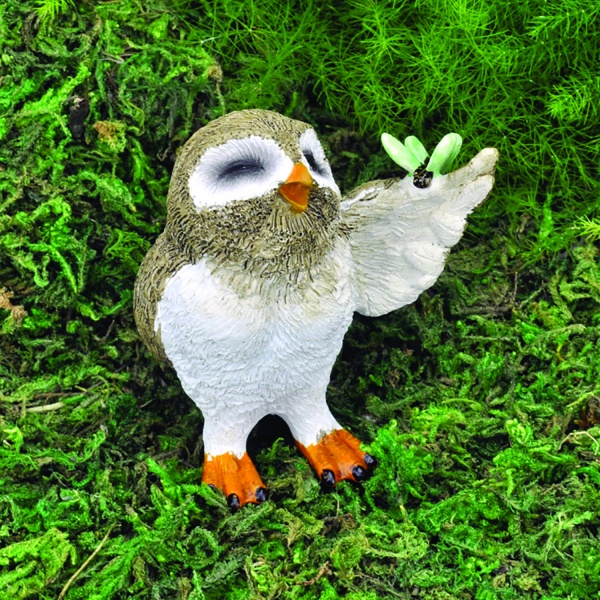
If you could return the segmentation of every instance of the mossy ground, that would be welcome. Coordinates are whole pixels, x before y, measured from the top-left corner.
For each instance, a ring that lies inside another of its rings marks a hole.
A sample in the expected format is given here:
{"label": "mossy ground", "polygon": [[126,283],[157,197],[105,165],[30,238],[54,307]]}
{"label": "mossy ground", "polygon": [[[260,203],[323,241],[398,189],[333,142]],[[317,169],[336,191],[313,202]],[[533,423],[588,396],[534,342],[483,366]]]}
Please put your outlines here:
{"label": "mossy ground", "polygon": [[[503,2],[352,0],[344,3],[252,1],[7,1],[0,14],[0,598],[89,599],[401,598],[406,599],[587,599],[600,597],[600,339],[599,30],[600,4],[570,0]],[[273,422],[250,440],[258,467],[271,491],[271,501],[230,515],[223,498],[202,485],[201,416],[182,392],[172,371],[163,371],[144,350],[132,323],[131,292],[137,266],[164,223],[166,190],[176,151],[195,129],[224,111],[248,107],[269,108],[313,123],[329,149],[335,176],[346,190],[363,181],[395,173],[376,140],[383,129],[400,138],[415,133],[431,148],[449,130],[464,136],[463,162],[484,146],[497,146],[502,154],[493,195],[471,216],[469,227],[438,283],[413,305],[381,319],[356,318],[334,371],[329,397],[337,418],[365,441],[380,463],[372,479],[359,489],[345,483],[323,495],[310,468]]]}

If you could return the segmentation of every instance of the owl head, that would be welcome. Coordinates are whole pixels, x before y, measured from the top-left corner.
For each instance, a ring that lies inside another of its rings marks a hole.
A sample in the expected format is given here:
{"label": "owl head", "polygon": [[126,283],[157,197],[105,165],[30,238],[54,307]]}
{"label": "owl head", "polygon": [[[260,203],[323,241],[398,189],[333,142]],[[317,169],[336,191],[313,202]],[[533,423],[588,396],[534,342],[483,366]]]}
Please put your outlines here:
{"label": "owl head", "polygon": [[312,126],[269,111],[259,110],[247,110],[231,113],[210,123],[196,132],[184,146],[176,161],[168,197],[166,234],[174,236],[184,252],[193,260],[206,255],[231,264],[253,265],[264,272],[307,266],[326,252],[339,226],[340,212],[340,191],[334,180],[323,148]]}

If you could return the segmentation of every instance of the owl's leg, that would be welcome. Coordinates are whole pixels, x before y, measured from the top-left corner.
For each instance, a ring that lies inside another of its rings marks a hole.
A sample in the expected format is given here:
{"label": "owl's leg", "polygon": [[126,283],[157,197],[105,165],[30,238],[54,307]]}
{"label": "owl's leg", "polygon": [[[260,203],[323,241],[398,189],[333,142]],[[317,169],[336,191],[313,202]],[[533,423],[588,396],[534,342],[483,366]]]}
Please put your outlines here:
{"label": "owl's leg", "polygon": [[375,459],[360,449],[361,441],[343,428],[338,428],[324,435],[314,443],[307,446],[296,440],[296,445],[308,460],[320,479],[321,483],[328,487],[332,487],[341,480],[364,481],[368,476],[375,465]]}
{"label": "owl's leg", "polygon": [[225,419],[227,411],[223,411],[219,414],[212,416],[205,414],[204,439],[205,454],[202,480],[208,484],[223,491],[227,499],[228,506],[235,510],[248,503],[261,503],[267,499],[267,490],[256,469],[246,451],[246,442],[248,434],[259,419],[251,413],[243,415],[236,414],[235,424]]}
{"label": "owl's leg", "polygon": [[307,459],[324,485],[330,487],[343,480],[364,481],[375,466],[375,459],[367,453],[360,449],[361,442],[338,424],[323,399],[319,404],[299,402],[288,410],[282,415],[288,424],[297,446]]}
{"label": "owl's leg", "polygon": [[205,454],[205,459],[202,480],[208,484],[222,490],[226,496],[228,505],[235,510],[248,503],[261,503],[267,499],[267,491],[261,479],[248,454],[244,452],[240,458],[232,453],[225,453],[214,456]]}

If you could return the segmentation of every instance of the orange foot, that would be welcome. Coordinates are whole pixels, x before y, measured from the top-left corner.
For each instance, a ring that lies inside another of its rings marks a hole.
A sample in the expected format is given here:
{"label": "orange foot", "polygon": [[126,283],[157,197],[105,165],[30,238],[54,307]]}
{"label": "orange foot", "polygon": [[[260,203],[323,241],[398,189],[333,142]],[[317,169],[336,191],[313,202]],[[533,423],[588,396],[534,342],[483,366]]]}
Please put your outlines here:
{"label": "orange foot", "polygon": [[208,458],[206,454],[205,459],[202,480],[211,486],[220,489],[225,493],[228,505],[235,510],[248,503],[261,503],[267,499],[267,491],[260,477],[247,453],[244,453],[242,457],[238,458],[231,453],[226,453]]}
{"label": "orange foot", "polygon": [[296,441],[296,445],[308,460],[313,468],[319,476],[322,483],[327,487],[332,487],[341,480],[364,481],[375,465],[375,458],[360,450],[360,441],[346,430],[342,429],[337,429],[322,437],[318,442],[307,447]]}

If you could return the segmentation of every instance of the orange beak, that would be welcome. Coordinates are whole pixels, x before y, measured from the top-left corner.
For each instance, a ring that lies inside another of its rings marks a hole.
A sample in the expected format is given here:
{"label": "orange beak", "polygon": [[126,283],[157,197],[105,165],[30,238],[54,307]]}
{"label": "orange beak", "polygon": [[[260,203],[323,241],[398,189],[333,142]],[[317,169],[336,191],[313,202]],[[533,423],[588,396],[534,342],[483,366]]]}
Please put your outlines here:
{"label": "orange beak", "polygon": [[280,186],[278,190],[281,195],[291,206],[294,211],[299,213],[306,210],[308,203],[308,199],[313,180],[308,170],[304,164],[300,163],[295,163],[291,172],[285,183]]}

